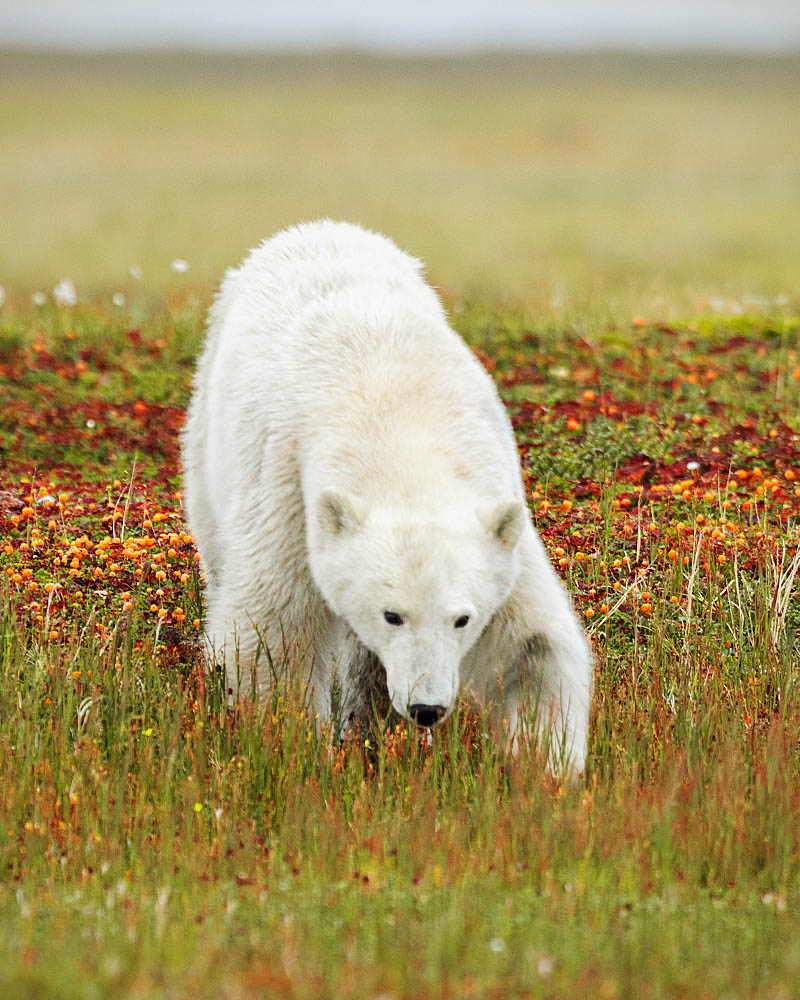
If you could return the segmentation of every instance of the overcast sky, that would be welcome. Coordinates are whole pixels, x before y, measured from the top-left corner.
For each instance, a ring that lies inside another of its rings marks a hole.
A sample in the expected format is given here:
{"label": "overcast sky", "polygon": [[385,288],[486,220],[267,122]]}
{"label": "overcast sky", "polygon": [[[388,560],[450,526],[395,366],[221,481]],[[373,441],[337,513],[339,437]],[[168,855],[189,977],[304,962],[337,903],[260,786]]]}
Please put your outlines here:
{"label": "overcast sky", "polygon": [[79,48],[182,45],[239,48],[311,47],[345,45],[394,50],[440,50],[488,46],[541,47],[630,46],[650,48],[705,47],[762,50],[800,47],[800,0],[628,0],[390,0],[194,0],[190,4],[174,0],[0,0],[0,45],[39,45]]}

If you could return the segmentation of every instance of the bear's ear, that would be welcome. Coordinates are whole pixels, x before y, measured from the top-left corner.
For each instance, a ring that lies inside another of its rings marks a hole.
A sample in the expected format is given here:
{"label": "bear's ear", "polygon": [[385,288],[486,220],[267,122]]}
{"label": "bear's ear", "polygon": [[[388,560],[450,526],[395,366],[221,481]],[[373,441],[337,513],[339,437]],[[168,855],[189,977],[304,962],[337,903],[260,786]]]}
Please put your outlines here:
{"label": "bear's ear", "polygon": [[516,543],[522,530],[524,522],[524,505],[517,500],[503,501],[487,511],[479,511],[478,516],[480,521],[492,537],[512,549]]}
{"label": "bear's ear", "polygon": [[361,513],[357,510],[355,500],[332,487],[321,492],[317,501],[317,516],[319,524],[324,531],[332,536],[355,531],[361,526],[363,519]]}

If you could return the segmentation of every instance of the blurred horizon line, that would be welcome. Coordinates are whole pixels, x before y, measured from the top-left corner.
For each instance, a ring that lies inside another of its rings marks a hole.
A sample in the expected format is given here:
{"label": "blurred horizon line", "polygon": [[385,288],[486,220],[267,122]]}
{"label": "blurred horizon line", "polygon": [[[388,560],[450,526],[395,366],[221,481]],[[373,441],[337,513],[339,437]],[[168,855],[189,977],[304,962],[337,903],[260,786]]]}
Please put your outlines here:
{"label": "blurred horizon line", "polygon": [[45,42],[18,42],[0,39],[0,55],[15,56],[81,58],[124,56],[191,56],[227,59],[250,59],[262,57],[291,58],[336,56],[361,57],[378,61],[426,61],[489,57],[520,58],[539,55],[553,57],[591,56],[696,57],[751,59],[800,57],[800,37],[781,44],[761,45],[709,44],[705,42],[677,44],[651,44],[628,42],[557,44],[482,43],[445,46],[379,45],[344,42],[306,44],[218,44],[171,41],[152,43],[57,44]]}

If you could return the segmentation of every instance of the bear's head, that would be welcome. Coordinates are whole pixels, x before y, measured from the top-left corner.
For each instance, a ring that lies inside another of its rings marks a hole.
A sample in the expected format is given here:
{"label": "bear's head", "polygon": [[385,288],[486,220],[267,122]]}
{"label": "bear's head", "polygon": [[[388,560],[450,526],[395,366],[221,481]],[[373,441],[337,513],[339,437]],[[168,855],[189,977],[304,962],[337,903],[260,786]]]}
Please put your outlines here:
{"label": "bear's head", "polygon": [[331,610],[346,621],[364,645],[377,655],[385,668],[389,695],[396,711],[426,727],[443,718],[452,710],[459,688],[461,664],[466,654],[511,593],[519,573],[517,543],[525,521],[525,509],[519,500],[500,501],[485,507],[447,510],[446,520],[390,507],[370,507],[357,497],[329,488],[320,494],[307,520],[309,556],[312,576]]}

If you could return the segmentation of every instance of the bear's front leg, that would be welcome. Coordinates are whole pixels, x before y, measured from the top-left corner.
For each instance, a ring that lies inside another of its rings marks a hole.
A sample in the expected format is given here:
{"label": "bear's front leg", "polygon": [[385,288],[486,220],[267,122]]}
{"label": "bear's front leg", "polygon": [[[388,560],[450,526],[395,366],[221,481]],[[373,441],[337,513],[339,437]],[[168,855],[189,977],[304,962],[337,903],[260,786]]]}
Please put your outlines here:
{"label": "bear's front leg", "polygon": [[575,635],[564,638],[539,633],[530,636],[522,642],[512,670],[505,676],[503,687],[505,713],[509,742],[514,748],[525,735],[528,724],[535,726],[540,744],[548,747],[548,758],[555,773],[571,770],[576,774],[583,771],[586,757],[589,717],[591,668],[588,650],[577,628]]}
{"label": "bear's front leg", "polygon": [[246,559],[235,561],[231,552],[217,577],[206,593],[208,611],[206,635],[206,652],[209,663],[224,666],[227,689],[235,699],[251,695],[266,696],[276,682],[294,679],[305,685],[313,681],[311,673],[321,614],[311,601],[290,601],[274,584],[284,578],[269,565],[256,572]]}
{"label": "bear's front leg", "polygon": [[497,654],[495,661],[501,664],[501,680],[510,739],[516,744],[524,736],[530,713],[539,738],[548,744],[550,764],[557,773],[570,768],[577,774],[585,767],[593,669],[589,646],[566,591],[555,572],[533,527],[529,525],[520,540],[520,573],[514,590],[489,632]]}
{"label": "bear's front leg", "polygon": [[320,630],[313,673],[313,699],[315,711],[320,722],[332,722],[334,726],[334,739],[343,739],[355,726],[366,727],[377,717],[382,718],[388,710],[389,702],[384,669],[377,656],[367,649],[344,620],[327,611],[327,618]]}

